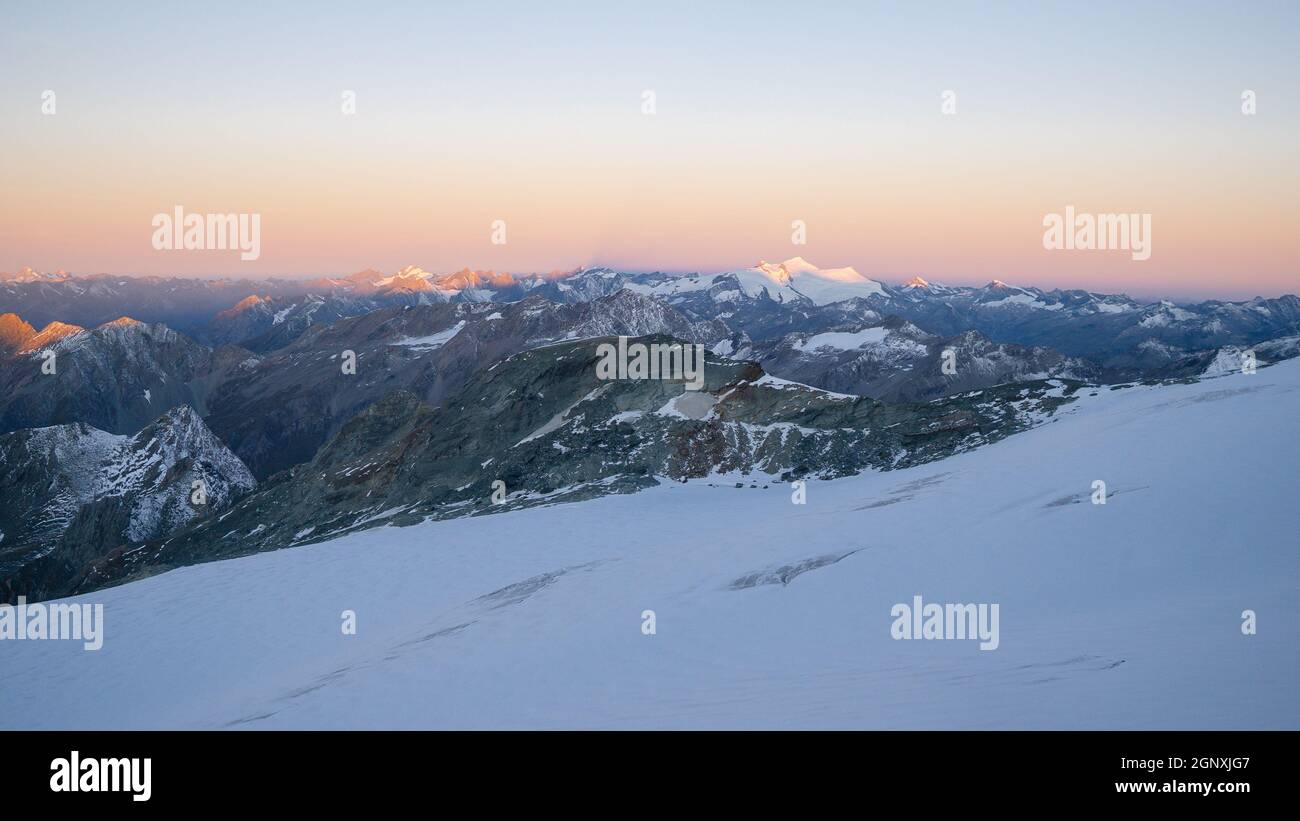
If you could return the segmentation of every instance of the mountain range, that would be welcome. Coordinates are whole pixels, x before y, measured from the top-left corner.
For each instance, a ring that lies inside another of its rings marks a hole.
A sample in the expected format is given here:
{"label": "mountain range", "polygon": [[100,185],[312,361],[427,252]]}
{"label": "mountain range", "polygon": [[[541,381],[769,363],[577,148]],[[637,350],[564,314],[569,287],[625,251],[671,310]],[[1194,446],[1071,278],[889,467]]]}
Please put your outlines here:
{"label": "mountain range", "polygon": [[780,263],[759,262],[755,267],[715,274],[630,273],[601,267],[526,276],[468,269],[439,275],[411,266],[390,275],[371,270],[336,278],[250,280],[43,274],[25,268],[17,274],[0,274],[0,305],[39,327],[53,320],[90,327],[127,315],[148,323],[160,322],[208,344],[248,342],[299,314],[320,315],[303,326],[381,307],[449,302],[513,302],[534,294],[555,302],[586,302],[625,288],[659,298],[696,319],[725,319],[733,329],[763,340],[794,330],[825,330],[824,323],[862,321],[894,315],[913,321],[928,332],[947,336],[977,329],[996,342],[1051,346],[1068,355],[1103,356],[1133,349],[1150,340],[1190,350],[1262,341],[1295,330],[1300,318],[1300,299],[1293,295],[1236,302],[1215,300],[1181,304],[1165,301],[1143,304],[1124,295],[1014,286],[995,280],[982,287],[948,287],[916,278],[897,286],[876,281],[849,268],[822,269],[798,256]]}
{"label": "mountain range", "polygon": [[[315,280],[206,280],[21,273],[0,280],[0,483],[0,578],[7,596],[53,597],[147,576],[172,567],[306,543],[369,527],[472,515],[643,490],[659,483],[727,476],[752,486],[897,469],[949,457],[1051,421],[1059,408],[1081,397],[1139,382],[1182,381],[1242,371],[1249,356],[1261,367],[1300,354],[1300,298],[1289,296],[1235,303],[1141,304],[1124,296],[1016,287],[995,281],[981,288],[948,287],[916,279],[894,287],[845,268],[820,269],[799,257],[719,274],[632,273],[603,268],[527,276],[468,270],[438,276],[414,267]],[[620,336],[654,343],[698,345],[708,353],[704,389],[690,392],[678,381],[599,381],[595,348]],[[204,506],[183,503],[195,480],[209,488]]]}
{"label": "mountain range", "polygon": [[[414,523],[400,515],[311,544],[195,565],[68,601],[104,604],[107,640],[98,653],[53,640],[8,643],[0,727],[34,729],[780,729],[1259,730],[1300,729],[1295,579],[1300,575],[1294,481],[1300,439],[1286,434],[1300,410],[1300,361],[1268,368],[1190,383],[1081,391],[1044,425],[944,459],[809,484],[801,505],[788,485],[714,476],[582,501]],[[974,640],[895,641],[892,609],[920,595],[927,601],[999,604],[998,649],[985,652]],[[367,450],[371,427],[380,452],[396,456],[423,422],[393,430],[389,412],[411,399],[396,399],[358,427],[355,446],[322,454],[320,467],[349,464]],[[397,477],[389,463],[358,479],[344,507]],[[1258,634],[1244,635],[1242,610],[1259,615]],[[1107,504],[1092,504],[1096,479],[1109,487]],[[344,611],[357,619],[355,635],[340,634]],[[410,459],[408,471],[440,468]],[[536,422],[521,420],[505,441]],[[250,514],[233,540],[252,530]]]}

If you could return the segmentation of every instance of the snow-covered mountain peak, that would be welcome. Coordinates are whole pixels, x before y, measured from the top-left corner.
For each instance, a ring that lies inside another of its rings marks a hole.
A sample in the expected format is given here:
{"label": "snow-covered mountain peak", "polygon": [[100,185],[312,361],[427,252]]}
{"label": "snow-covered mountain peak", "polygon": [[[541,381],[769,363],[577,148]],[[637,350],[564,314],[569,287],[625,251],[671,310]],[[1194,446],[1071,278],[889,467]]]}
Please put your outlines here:
{"label": "snow-covered mountain peak", "polygon": [[1174,303],[1166,300],[1163,300],[1142,310],[1143,317],[1138,324],[1143,328],[1162,327],[1172,324],[1190,321],[1198,318],[1196,313],[1180,307]]}
{"label": "snow-covered mountain peak", "polygon": [[778,263],[759,262],[755,269],[784,284],[806,275],[811,277],[839,282],[873,283],[873,281],[859,273],[852,267],[822,269],[801,257],[797,256]]}
{"label": "snow-covered mountain peak", "polygon": [[797,256],[776,264],[763,261],[750,270],[783,287],[789,287],[798,295],[806,298],[819,305],[850,299],[885,294],[881,284],[861,274],[851,267],[829,268],[820,268],[801,257]]}
{"label": "snow-covered mountain peak", "polygon": [[35,270],[29,266],[25,266],[15,273],[0,273],[0,282],[24,283],[47,282],[62,282],[72,278],[67,272],[61,269],[51,273],[43,273]]}
{"label": "snow-covered mountain peak", "polygon": [[393,279],[419,279],[426,280],[434,278],[433,274],[415,265],[407,265],[396,272]]}
{"label": "snow-covered mountain peak", "polygon": [[762,260],[752,269],[761,273],[778,284],[783,286],[789,284],[791,277],[789,270],[785,268],[784,263],[771,263]]}
{"label": "snow-covered mountain peak", "polygon": [[511,286],[516,282],[512,274],[487,270],[476,270],[466,267],[458,271],[437,278],[436,285],[440,290],[457,291],[479,288],[502,288]]}

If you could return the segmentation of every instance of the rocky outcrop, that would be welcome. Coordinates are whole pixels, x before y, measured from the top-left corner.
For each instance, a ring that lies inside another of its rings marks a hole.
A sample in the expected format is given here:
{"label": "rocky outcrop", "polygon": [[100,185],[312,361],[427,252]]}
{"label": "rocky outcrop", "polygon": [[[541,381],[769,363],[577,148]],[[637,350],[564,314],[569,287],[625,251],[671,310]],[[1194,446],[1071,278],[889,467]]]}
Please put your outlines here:
{"label": "rocky outcrop", "polygon": [[[771,377],[755,364],[710,357],[701,391],[691,391],[679,380],[601,380],[597,373],[598,346],[612,337],[563,343],[527,350],[477,372],[458,393],[433,407],[411,391],[394,391],[345,423],[310,461],[278,474],[218,519],[201,520],[165,541],[115,553],[86,568],[72,593],[182,565],[316,541],[358,528],[484,513],[634,491],[664,481],[707,480],[760,483],[817,477],[832,478],[871,469],[889,469],[933,460],[991,442],[1036,423],[1070,400],[1074,388],[1065,382],[1035,382],[921,404],[886,405],[867,398],[835,394]],[[668,337],[649,337],[643,343],[673,343]]]}
{"label": "rocky outcrop", "polygon": [[0,433],[29,428],[80,422],[111,433],[134,434],[168,409],[181,405],[202,406],[203,396],[193,383],[208,373],[212,364],[212,351],[163,325],[150,325],[123,317],[90,330],[55,322],[25,342],[21,350],[7,359],[0,368]]}
{"label": "rocky outcrop", "polygon": [[62,588],[83,566],[122,546],[169,536],[195,519],[223,509],[256,486],[248,469],[214,436],[192,408],[173,408],[132,437],[117,436],[80,424],[27,430],[0,436],[0,490],[4,491],[0,523],[6,537],[0,543],[0,574],[6,599],[23,594],[35,599]]}

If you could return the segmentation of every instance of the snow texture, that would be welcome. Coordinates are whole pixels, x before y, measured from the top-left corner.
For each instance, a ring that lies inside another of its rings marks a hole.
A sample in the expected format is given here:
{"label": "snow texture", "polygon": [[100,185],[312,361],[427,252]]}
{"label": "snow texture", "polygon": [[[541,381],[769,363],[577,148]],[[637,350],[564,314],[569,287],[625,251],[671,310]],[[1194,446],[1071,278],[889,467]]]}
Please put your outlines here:
{"label": "snow texture", "polygon": [[[596,727],[601,728],[1300,728],[1300,615],[1295,607],[1300,511],[1293,500],[1300,438],[1288,434],[1300,409],[1300,360],[1198,383],[1090,391],[1046,425],[978,450],[920,467],[808,484],[806,505],[794,505],[789,487],[692,481],[572,504],[360,532],[329,542],[185,568],[76,599],[105,604],[105,643],[96,653],[77,642],[0,641],[0,726],[48,728]],[[920,594],[929,602],[1000,604],[1000,647],[982,652],[975,641],[891,640],[891,608]],[[1243,636],[1241,613],[1257,611],[1259,635]],[[343,610],[356,611],[357,636],[341,634]],[[1091,504],[1092,482],[1107,482],[1107,504]],[[641,633],[643,610],[655,610],[657,634]]]}

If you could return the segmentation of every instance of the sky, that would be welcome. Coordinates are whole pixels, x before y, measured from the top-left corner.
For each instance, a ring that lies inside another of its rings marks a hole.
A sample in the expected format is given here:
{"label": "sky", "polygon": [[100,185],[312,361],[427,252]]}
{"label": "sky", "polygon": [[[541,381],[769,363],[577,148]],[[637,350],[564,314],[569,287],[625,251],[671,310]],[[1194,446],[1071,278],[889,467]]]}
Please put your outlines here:
{"label": "sky", "polygon": [[[366,268],[538,272],[605,264],[630,270],[721,271],[800,255],[823,267],[849,266],[889,283],[917,276],[949,284],[1009,283],[1177,298],[1244,298],[1300,292],[1300,3],[968,3],[557,2],[425,3],[6,4],[0,22],[0,270],[66,270],[76,273],[280,276],[345,274]],[[187,213],[260,214],[260,256],[243,261],[237,251],[154,249],[152,219],[179,206]],[[1043,218],[1069,207],[1082,214],[1150,214],[1152,254],[1144,261],[1123,250],[1045,250]],[[1255,114],[1242,113],[1245,90],[1255,92]],[[342,111],[345,91],[355,94],[355,114]],[[493,243],[497,220],[505,224],[505,243]]]}

